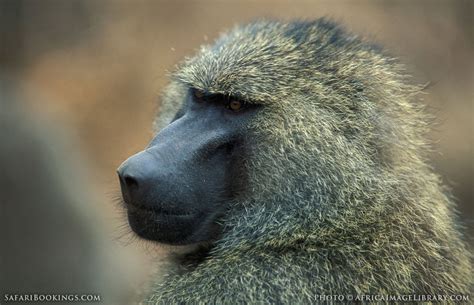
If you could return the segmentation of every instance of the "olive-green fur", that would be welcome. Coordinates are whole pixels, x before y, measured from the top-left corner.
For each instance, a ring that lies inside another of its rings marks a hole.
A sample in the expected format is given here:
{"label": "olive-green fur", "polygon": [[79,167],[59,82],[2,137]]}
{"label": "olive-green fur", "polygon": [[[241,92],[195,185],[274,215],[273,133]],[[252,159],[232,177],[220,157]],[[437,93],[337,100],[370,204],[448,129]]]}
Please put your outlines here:
{"label": "olive-green fur", "polygon": [[223,233],[206,258],[194,267],[178,266],[179,272],[171,270],[155,284],[148,301],[159,304],[254,304],[306,304],[317,301],[317,295],[350,294],[469,294],[472,286],[471,258],[459,228],[453,199],[427,161],[429,144],[425,138],[429,125],[419,98],[421,87],[412,85],[403,67],[380,48],[344,30],[325,18],[314,21],[297,21],[293,22],[261,21],[237,27],[219,38],[214,45],[202,47],[198,54],[180,65],[163,97],[162,112],[156,123],[157,130],[166,125],[180,106],[189,87],[239,97],[249,102],[262,105],[245,132],[247,149],[245,165],[248,180],[246,191],[232,203],[227,216],[222,221]]}

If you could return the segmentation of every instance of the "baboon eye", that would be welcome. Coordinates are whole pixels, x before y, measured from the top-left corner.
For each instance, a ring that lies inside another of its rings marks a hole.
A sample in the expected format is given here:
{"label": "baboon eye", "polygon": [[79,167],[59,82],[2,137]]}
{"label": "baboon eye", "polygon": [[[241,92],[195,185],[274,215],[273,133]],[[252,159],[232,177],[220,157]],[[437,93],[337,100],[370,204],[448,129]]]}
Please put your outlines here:
{"label": "baboon eye", "polygon": [[230,100],[229,107],[230,109],[236,112],[240,110],[241,110],[242,106],[242,102],[237,100],[232,100],[231,102]]}
{"label": "baboon eye", "polygon": [[196,102],[200,102],[199,103],[204,101],[204,96],[205,96],[204,92],[200,90],[194,89],[193,91],[193,95]]}

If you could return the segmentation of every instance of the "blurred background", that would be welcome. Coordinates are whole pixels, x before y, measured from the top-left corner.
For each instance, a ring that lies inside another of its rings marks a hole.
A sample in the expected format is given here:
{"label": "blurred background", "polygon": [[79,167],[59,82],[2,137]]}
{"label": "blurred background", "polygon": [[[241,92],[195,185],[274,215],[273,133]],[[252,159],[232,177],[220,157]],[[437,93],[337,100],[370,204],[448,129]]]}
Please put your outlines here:
{"label": "blurred background", "polygon": [[83,164],[87,164],[87,183],[94,186],[101,205],[96,209],[112,227],[111,239],[118,239],[119,248],[132,253],[128,262],[134,266],[146,265],[152,251],[138,242],[122,242],[124,219],[116,202],[119,189],[115,169],[130,155],[141,150],[151,138],[151,128],[154,114],[159,108],[158,95],[167,82],[167,75],[184,56],[191,56],[201,44],[211,42],[224,30],[236,24],[262,17],[274,17],[282,19],[328,16],[342,23],[352,31],[367,36],[383,45],[408,66],[416,82],[431,84],[423,98],[438,119],[430,138],[434,141],[433,165],[452,189],[471,240],[474,233],[473,181],[474,177],[473,149],[474,141],[473,103],[474,97],[474,2],[469,0],[447,1],[343,1],[278,1],[273,0],[253,1],[227,1],[207,0],[185,1],[120,1],[0,0],[0,73],[17,83],[17,91],[29,96],[22,105],[28,112],[55,122],[56,128],[66,128],[73,139],[73,145],[69,149],[82,152]]}

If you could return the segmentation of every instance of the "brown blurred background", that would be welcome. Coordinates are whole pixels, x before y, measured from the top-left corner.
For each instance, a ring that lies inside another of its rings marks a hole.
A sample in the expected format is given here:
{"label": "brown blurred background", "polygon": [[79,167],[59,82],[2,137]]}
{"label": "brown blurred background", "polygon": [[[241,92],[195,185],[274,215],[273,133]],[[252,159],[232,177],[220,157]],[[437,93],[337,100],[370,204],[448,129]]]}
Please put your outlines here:
{"label": "brown blurred background", "polygon": [[[423,98],[439,121],[431,136],[434,142],[433,164],[450,186],[459,203],[462,217],[467,224],[472,237],[474,232],[473,180],[474,176],[473,152],[474,42],[473,1],[270,1],[121,1],[0,0],[0,68],[2,73],[20,80],[24,91],[30,92],[39,97],[28,104],[30,110],[53,118],[77,134],[77,150],[84,152],[91,171],[90,181],[102,192],[104,214],[118,216],[107,219],[121,219],[113,199],[118,188],[115,170],[124,159],[143,148],[151,138],[151,126],[154,114],[159,109],[158,94],[167,82],[167,75],[182,58],[193,54],[200,44],[212,41],[219,33],[235,24],[262,17],[293,18],[310,18],[328,16],[340,22],[353,31],[370,37],[383,45],[408,65],[418,83],[432,83]],[[121,220],[111,220],[116,226]]]}

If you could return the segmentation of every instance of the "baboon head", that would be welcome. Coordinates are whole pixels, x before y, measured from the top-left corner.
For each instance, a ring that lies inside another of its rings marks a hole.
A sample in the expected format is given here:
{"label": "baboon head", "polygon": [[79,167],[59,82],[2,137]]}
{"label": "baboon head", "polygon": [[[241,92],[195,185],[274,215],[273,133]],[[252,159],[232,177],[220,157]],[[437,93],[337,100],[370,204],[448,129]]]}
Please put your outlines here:
{"label": "baboon head", "polygon": [[[204,46],[196,56],[187,60],[178,68],[162,98],[161,113],[156,121],[157,133],[147,148],[124,162],[118,171],[131,226],[136,233],[145,238],[171,244],[187,244],[218,239],[232,242],[276,245],[318,235],[319,242],[330,241],[331,231],[340,230],[342,217],[346,225],[360,224],[388,207],[369,203],[382,201],[383,190],[394,186],[387,178],[406,162],[416,167],[421,164],[417,152],[424,126],[418,124],[418,110],[406,101],[419,89],[404,84],[403,79],[393,72],[400,68],[376,47],[345,33],[331,22],[321,19],[316,21],[286,23],[263,21],[239,27],[222,36],[212,46]],[[415,189],[418,183],[415,178],[411,183]]]}

